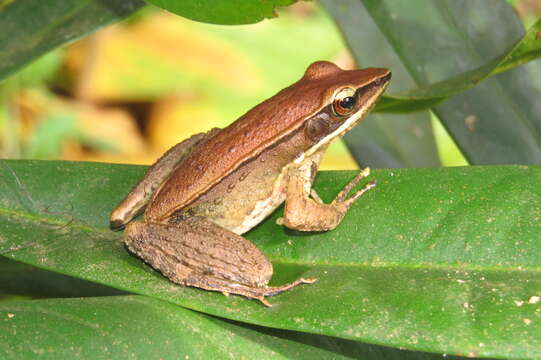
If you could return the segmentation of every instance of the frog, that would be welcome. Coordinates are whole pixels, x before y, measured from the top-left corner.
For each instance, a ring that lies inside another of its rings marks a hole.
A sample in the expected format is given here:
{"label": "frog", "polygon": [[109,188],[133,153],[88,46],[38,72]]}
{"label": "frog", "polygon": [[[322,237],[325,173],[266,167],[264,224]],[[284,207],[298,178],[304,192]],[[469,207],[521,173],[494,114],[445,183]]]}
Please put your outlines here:
{"label": "frog", "polygon": [[[318,61],[310,65],[299,80],[251,109],[227,127],[193,135],[170,149],[148,169],[146,173],[111,213],[110,224],[113,229],[124,228],[123,241],[127,249],[176,284],[255,299],[267,306],[272,306],[267,297],[279,294],[301,285],[316,282],[316,278],[300,278],[284,285],[268,286],[273,274],[272,264],[256,246],[242,235],[263,221],[280,205],[284,203],[284,212],[278,223],[290,229],[307,232],[331,231],[338,226],[351,206],[364,194],[375,186],[375,181],[370,181],[353,195],[348,196],[360,180],[369,176],[370,168],[362,169],[336,196],[332,202],[324,203],[312,186],[321,160],[329,145],[340,138],[366,117],[390,82],[391,72],[384,68],[371,68],[344,70],[332,62]],[[144,220],[133,220],[142,214]]]}

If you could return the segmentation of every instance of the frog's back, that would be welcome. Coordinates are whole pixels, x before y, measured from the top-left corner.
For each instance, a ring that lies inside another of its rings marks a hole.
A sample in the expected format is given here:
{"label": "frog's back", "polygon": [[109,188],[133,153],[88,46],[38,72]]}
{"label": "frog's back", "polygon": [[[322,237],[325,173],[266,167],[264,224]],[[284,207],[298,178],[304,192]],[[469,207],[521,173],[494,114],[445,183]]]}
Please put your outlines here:
{"label": "frog's back", "polygon": [[213,187],[187,206],[176,211],[168,221],[174,223],[187,217],[196,216],[204,217],[226,229],[241,234],[251,229],[274,211],[285,199],[285,183],[287,169],[299,152],[303,150],[306,141],[302,129],[278,144],[266,149],[258,156],[247,161],[242,164]]}
{"label": "frog's back", "polygon": [[[209,139],[181,163],[170,178],[156,193],[145,213],[147,217],[157,219],[164,219],[179,209],[188,206],[228,176],[275,144],[280,137],[289,134],[293,131],[296,124],[283,123],[279,121],[279,116],[290,116],[279,111],[273,114],[267,114],[263,111],[258,112],[257,106],[241,118]],[[277,138],[268,135],[272,134],[279,134]],[[293,161],[291,157],[282,161]],[[294,157],[295,154],[288,154]]]}
{"label": "frog's back", "polygon": [[[151,219],[163,220],[179,209],[187,206],[246,162],[262,153],[266,149],[275,144],[303,124],[297,120],[317,111],[320,107],[321,87],[310,81],[301,79],[290,87],[284,89],[272,97],[255,107],[229,126],[225,128],[204,143],[182,162],[166,183],[155,193],[154,198],[144,214]],[[305,94],[293,103],[292,99],[299,93]]]}

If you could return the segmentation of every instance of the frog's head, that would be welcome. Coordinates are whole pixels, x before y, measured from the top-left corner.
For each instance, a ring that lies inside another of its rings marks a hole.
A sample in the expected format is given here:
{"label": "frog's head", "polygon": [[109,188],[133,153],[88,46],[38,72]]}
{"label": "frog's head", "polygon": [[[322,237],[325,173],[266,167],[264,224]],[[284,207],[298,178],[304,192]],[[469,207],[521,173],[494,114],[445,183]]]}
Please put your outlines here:
{"label": "frog's head", "polygon": [[304,123],[304,129],[307,139],[313,144],[303,157],[308,156],[320,148],[341,137],[367,115],[389,83],[392,74],[388,69],[380,68],[369,68],[354,70],[343,70],[331,62],[319,61],[310,65],[299,83],[302,83],[307,95],[309,94],[313,102],[319,102],[317,109]]}

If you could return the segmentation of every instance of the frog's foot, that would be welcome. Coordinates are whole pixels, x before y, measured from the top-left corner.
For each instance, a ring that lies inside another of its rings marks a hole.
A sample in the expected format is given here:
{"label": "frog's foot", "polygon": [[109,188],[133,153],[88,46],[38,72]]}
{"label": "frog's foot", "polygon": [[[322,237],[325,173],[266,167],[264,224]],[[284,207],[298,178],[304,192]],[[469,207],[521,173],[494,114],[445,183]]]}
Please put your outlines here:
{"label": "frog's foot", "polygon": [[314,278],[300,278],[290,283],[279,286],[262,286],[262,287],[231,283],[231,282],[206,275],[194,274],[184,281],[183,284],[189,286],[198,287],[207,290],[221,292],[227,296],[231,294],[244,296],[253,299],[258,300],[267,307],[272,307],[272,304],[265,298],[290,290],[298,285],[314,283],[318,279]]}
{"label": "frog's foot", "polygon": [[358,183],[362,179],[368,177],[370,173],[370,168],[365,168],[353,179],[344,187],[336,197],[331,204],[344,204],[347,209],[359,198],[365,193],[376,186],[376,181],[371,181],[364,186],[363,188],[356,192],[353,196],[346,200],[347,196],[351,191]]}
{"label": "frog's foot", "polygon": [[178,284],[197,287],[207,290],[221,292],[225,294],[236,294],[259,300],[267,306],[271,306],[264,297],[275,295],[305,283],[313,283],[315,279],[300,279],[285,285],[274,287],[266,286],[273,274],[272,265],[253,243],[242,237],[203,218],[192,217],[175,224],[132,222],[126,227],[124,241],[128,249],[172,281]]}
{"label": "frog's foot", "polygon": [[263,288],[264,292],[260,297],[254,298],[261,302],[268,307],[273,307],[264,297],[276,295],[289,290],[299,285],[304,284],[311,284],[317,281],[317,278],[300,278],[292,282],[280,286],[276,286]]}
{"label": "frog's foot", "polygon": [[353,203],[369,190],[377,185],[374,181],[369,182],[361,189],[356,192],[348,199],[347,196],[360,180],[366,177],[370,174],[369,168],[365,168],[352,180],[345,186],[330,204],[324,204],[315,191],[307,186],[310,177],[306,175],[307,166],[297,168],[297,173],[293,172],[288,178],[287,192],[283,223],[286,227],[301,231],[324,231],[331,230],[338,226]]}

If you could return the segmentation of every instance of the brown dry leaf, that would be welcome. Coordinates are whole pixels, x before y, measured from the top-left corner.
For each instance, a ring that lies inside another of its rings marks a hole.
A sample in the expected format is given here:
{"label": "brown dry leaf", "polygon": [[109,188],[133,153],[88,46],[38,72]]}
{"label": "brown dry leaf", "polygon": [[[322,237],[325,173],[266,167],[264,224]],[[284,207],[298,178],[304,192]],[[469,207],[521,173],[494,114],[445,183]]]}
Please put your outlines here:
{"label": "brown dry leaf", "polygon": [[172,66],[176,66],[220,82],[229,87],[243,91],[253,91],[260,88],[262,84],[256,68],[232,43],[203,32],[195,23],[165,12],[161,12],[142,21],[131,29],[133,36],[147,49],[164,61],[169,62]]}
{"label": "brown dry leaf", "polygon": [[123,163],[121,156],[136,156],[147,151],[147,147],[130,113],[120,107],[100,107],[64,98],[52,96],[46,92],[32,89],[20,92],[13,100],[17,107],[17,113],[21,131],[20,138],[27,142],[32,136],[38,123],[49,116],[56,114],[69,114],[75,118],[77,122],[76,126],[85,137],[110,145],[117,150],[113,154],[95,155],[85,151],[80,143],[74,140],[66,140],[63,147],[61,158],[68,160],[91,160],[108,161],[109,155]]}
{"label": "brown dry leaf", "polygon": [[16,93],[11,100],[16,109],[16,113],[18,122],[18,127],[20,139],[24,141],[28,141],[32,135],[38,122],[48,113],[62,110],[63,104],[54,97],[43,91],[32,88],[28,88]]}
{"label": "brown dry leaf", "polygon": [[76,151],[76,145],[71,143],[71,147],[65,149],[63,159],[69,160],[111,162],[122,163],[149,164],[155,160],[155,154],[149,154],[149,150],[130,113],[121,108],[113,107],[98,107],[93,105],[81,103],[74,104],[74,107],[78,114],[79,123],[78,125],[80,129],[86,136],[115,147],[115,151],[100,152],[88,151]]}
{"label": "brown dry leaf", "polygon": [[160,152],[164,152],[174,145],[196,133],[205,132],[215,127],[223,127],[227,124],[213,111],[209,105],[201,101],[197,102],[188,98],[175,97],[162,100],[155,103],[148,121],[148,137],[153,150]]}
{"label": "brown dry leaf", "polygon": [[146,151],[146,145],[131,115],[125,110],[121,108],[105,107],[98,107],[87,104],[79,103],[77,107],[79,114],[79,125],[81,130],[89,136],[113,145],[119,154],[134,154]]}
{"label": "brown dry leaf", "polygon": [[188,91],[214,84],[242,92],[254,91],[263,85],[255,66],[231,43],[201,31],[193,23],[171,14],[159,12],[129,26],[117,25],[106,28],[92,36],[71,46],[67,55],[67,66],[74,75],[77,96],[81,99],[97,101],[124,101],[155,98],[168,94]]}

